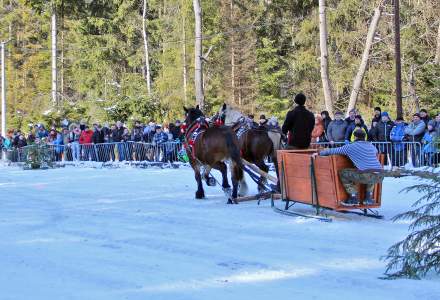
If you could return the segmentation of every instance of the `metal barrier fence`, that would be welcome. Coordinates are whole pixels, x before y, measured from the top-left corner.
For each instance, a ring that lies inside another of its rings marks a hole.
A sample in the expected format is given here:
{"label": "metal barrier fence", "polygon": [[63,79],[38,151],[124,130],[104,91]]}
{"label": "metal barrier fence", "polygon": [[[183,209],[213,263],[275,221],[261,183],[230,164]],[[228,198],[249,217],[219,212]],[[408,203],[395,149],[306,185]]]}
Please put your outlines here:
{"label": "metal barrier fence", "polygon": [[[179,142],[168,142],[161,144],[157,144],[134,142],[122,142],[120,143],[86,144],[72,143],[68,145],[61,145],[47,144],[46,146],[52,162],[63,161],[95,161],[99,162],[122,161],[138,161],[161,162],[174,162],[179,161],[179,153],[183,145]],[[27,162],[29,151],[33,146],[27,146],[20,148],[6,151],[6,160],[13,162]]]}
{"label": "metal barrier fence", "polygon": [[[403,167],[409,164],[414,167],[421,167],[423,166],[436,167],[440,165],[440,143],[429,143],[425,144],[417,142],[371,142],[378,150],[378,152],[385,155],[385,165],[393,167]],[[340,143],[313,143],[310,148],[316,149],[342,147],[345,143],[338,142]]]}
{"label": "metal barrier fence", "polygon": [[[72,143],[68,145],[57,145],[47,144],[51,162],[62,161],[96,161],[100,162],[121,161],[175,162],[179,161],[182,148],[182,144],[178,142],[169,142],[159,145],[155,145],[150,143],[132,142],[124,142],[120,143],[90,144],[81,145],[77,143]],[[396,167],[403,167],[409,164],[414,167],[421,167],[423,166],[436,167],[440,166],[440,142],[434,143],[424,144],[416,142],[400,142],[396,143],[386,142],[372,142],[379,152],[385,155],[385,165]],[[6,160],[13,162],[26,162],[28,158],[28,151],[32,146],[25,147],[6,151]],[[343,146],[345,143],[312,143],[310,147],[314,149],[333,148]]]}

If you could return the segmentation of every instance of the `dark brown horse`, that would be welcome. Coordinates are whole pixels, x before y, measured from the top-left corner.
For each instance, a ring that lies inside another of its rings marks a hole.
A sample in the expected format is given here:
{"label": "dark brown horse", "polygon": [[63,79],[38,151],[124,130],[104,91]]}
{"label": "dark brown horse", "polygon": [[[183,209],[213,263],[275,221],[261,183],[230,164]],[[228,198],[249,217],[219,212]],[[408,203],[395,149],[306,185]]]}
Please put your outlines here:
{"label": "dark brown horse", "polygon": [[[279,150],[281,135],[274,132],[270,132],[264,127],[260,126],[244,116],[240,112],[225,104],[224,104],[220,110],[218,117],[223,120],[224,124],[231,127],[238,136],[242,158],[255,165],[262,170],[267,173],[269,169],[265,162],[266,158],[270,157],[273,161],[278,175],[277,164],[276,150]],[[266,178],[260,177],[258,184],[258,188],[261,193],[264,189],[263,184]],[[268,133],[273,133],[271,138]],[[278,145],[275,148],[274,145]]]}
{"label": "dark brown horse", "polygon": [[185,146],[188,153],[189,160],[194,172],[198,187],[195,195],[198,200],[205,197],[202,181],[201,168],[205,168],[203,176],[209,186],[215,184],[210,179],[209,174],[212,168],[219,170],[222,175],[222,186],[225,193],[230,191],[230,187],[227,176],[227,168],[225,161],[231,161],[231,168],[232,190],[228,203],[235,202],[238,194],[238,187],[240,182],[240,189],[245,189],[246,185],[242,182],[244,177],[243,172],[238,141],[237,137],[231,129],[225,126],[219,127],[209,127],[202,112],[198,107],[194,108],[184,108],[186,115],[186,119]]}

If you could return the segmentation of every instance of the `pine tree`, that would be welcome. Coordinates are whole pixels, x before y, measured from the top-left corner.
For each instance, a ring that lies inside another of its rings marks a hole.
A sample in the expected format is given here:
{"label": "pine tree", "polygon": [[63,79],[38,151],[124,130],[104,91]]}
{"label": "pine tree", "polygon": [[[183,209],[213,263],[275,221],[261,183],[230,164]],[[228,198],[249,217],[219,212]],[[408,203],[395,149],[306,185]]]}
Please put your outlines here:
{"label": "pine tree", "polygon": [[397,215],[392,221],[411,220],[409,228],[412,232],[403,240],[390,247],[385,258],[388,262],[386,270],[387,279],[404,278],[418,279],[425,276],[428,272],[432,271],[440,273],[440,177],[438,173],[426,172],[413,172],[412,175],[416,176],[424,182],[404,189],[404,192],[415,191],[422,195],[412,206],[416,209]]}

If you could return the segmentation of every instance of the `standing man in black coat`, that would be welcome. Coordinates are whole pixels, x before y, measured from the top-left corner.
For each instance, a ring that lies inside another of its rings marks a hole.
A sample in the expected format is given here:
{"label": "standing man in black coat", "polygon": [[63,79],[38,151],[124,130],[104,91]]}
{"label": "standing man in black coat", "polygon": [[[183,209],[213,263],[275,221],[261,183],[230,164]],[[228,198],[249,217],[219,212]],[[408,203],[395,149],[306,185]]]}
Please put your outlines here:
{"label": "standing man in black coat", "polygon": [[310,111],[306,109],[304,105],[306,100],[306,95],[300,93],[295,96],[294,102],[298,105],[295,108],[287,113],[286,118],[282,127],[282,131],[284,134],[288,134],[288,149],[306,149],[310,146],[311,140],[311,133],[314,127],[315,121],[314,115]]}

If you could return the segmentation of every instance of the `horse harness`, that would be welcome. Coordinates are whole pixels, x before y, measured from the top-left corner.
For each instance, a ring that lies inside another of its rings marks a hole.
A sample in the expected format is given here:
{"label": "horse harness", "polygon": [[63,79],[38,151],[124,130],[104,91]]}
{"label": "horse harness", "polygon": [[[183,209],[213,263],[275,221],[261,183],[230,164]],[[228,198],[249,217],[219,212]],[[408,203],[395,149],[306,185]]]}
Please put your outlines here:
{"label": "horse harness", "polygon": [[252,129],[258,129],[255,125],[248,121],[243,117],[241,117],[237,122],[232,125],[232,129],[236,134],[238,139],[239,139],[247,132]]}
{"label": "horse harness", "polygon": [[[187,152],[191,153],[192,159],[196,159],[195,147],[194,146],[198,138],[203,135],[203,134],[209,127],[209,125],[207,121],[202,117],[200,117],[197,119],[189,125],[185,133],[185,139],[184,146],[187,151]],[[185,125],[183,129],[184,131],[186,126]]]}

